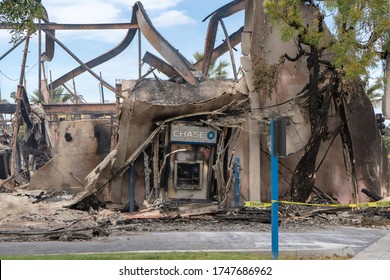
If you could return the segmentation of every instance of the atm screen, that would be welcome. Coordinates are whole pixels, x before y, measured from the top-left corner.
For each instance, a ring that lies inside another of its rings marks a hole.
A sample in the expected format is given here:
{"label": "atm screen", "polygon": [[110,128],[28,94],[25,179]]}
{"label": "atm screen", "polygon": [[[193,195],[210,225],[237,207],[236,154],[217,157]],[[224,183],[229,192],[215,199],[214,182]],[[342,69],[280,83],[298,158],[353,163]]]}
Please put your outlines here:
{"label": "atm screen", "polygon": [[194,162],[188,161],[175,161],[175,185],[176,189],[181,190],[198,190],[202,189],[203,181],[202,183],[203,165],[203,161],[198,161]]}

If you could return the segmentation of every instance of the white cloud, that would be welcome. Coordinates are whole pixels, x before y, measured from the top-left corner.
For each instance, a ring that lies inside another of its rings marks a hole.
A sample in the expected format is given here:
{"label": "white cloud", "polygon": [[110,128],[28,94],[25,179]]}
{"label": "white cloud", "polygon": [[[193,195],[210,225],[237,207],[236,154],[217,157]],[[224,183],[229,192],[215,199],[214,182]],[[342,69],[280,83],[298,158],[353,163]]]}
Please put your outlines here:
{"label": "white cloud", "polygon": [[[140,1],[144,7],[146,11],[153,10],[164,10],[170,8],[176,7],[182,0],[143,0],[141,1]],[[136,1],[120,0],[114,0],[113,2],[123,3],[121,4],[129,5],[133,6]]]}
{"label": "white cloud", "polygon": [[114,22],[118,22],[121,13],[121,9],[114,6],[114,5],[105,3],[100,1],[96,1],[92,3],[87,1],[80,3],[70,1],[65,4],[61,5],[54,5],[51,2],[46,8],[48,12],[49,18],[50,21],[60,23],[95,23]]}
{"label": "white cloud", "polygon": [[[102,0],[43,0],[42,2],[48,13],[50,21],[60,23],[94,23],[117,22],[126,22],[130,20],[132,11],[132,7],[138,1],[132,0],[112,0],[108,1]],[[182,0],[145,0],[141,1],[147,13],[155,13],[176,7]]]}
{"label": "white cloud", "polygon": [[0,40],[3,42],[7,40],[8,40],[7,43],[10,41],[11,37],[11,36],[8,30],[0,30]]}
{"label": "white cloud", "polygon": [[191,24],[195,23],[195,20],[190,17],[186,15],[185,11],[171,10],[170,10],[163,13],[159,16],[154,18],[151,20],[154,26],[159,27],[167,27],[180,25],[187,24]]}
{"label": "white cloud", "polygon": [[[50,21],[58,23],[74,23],[78,24],[89,23],[109,23],[128,22],[130,19],[131,11],[130,6],[127,10],[121,5],[117,3],[122,1],[120,0],[115,1],[93,0],[46,0],[42,0],[43,4],[46,8]],[[90,30],[86,31],[78,30],[73,30],[71,31],[57,31],[57,37],[68,40],[91,40],[99,42],[118,43],[123,38],[126,31],[124,30]],[[127,18],[122,18],[124,13]]]}
{"label": "white cloud", "polygon": [[[109,1],[101,0],[43,0],[42,3],[46,7],[50,21],[58,23],[110,23],[129,22],[132,11],[132,7],[136,1],[122,0],[113,0]],[[148,13],[149,10],[152,15],[158,15],[152,21],[155,26],[160,27],[164,27],[181,24],[187,24],[195,22],[182,11],[178,11],[174,10],[166,11],[167,8],[175,7],[181,0],[143,0],[142,3]],[[57,31],[63,39],[69,39],[76,40],[81,39],[108,42],[119,42],[124,36],[122,30],[111,30],[111,33],[107,33],[106,30],[99,30],[83,31]]]}
{"label": "white cloud", "polygon": [[101,43],[112,43],[115,45],[119,43],[125,36],[128,30],[96,30],[76,31],[57,31],[55,36],[61,40],[61,41],[65,40],[70,41],[74,41],[74,42],[79,40],[100,42]]}

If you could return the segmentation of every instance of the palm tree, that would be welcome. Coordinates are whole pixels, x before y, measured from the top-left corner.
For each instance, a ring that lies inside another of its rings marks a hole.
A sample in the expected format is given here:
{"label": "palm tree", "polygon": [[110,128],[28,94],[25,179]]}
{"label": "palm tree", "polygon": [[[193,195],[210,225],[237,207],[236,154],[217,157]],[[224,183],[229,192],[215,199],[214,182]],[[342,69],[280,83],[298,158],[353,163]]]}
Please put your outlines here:
{"label": "palm tree", "polygon": [[15,103],[16,101],[16,92],[14,91],[10,93],[10,97],[14,100]]}
{"label": "palm tree", "polygon": [[368,79],[370,78],[366,77],[365,80],[366,87],[365,88],[365,92],[370,100],[370,101],[374,101],[383,96],[384,88],[383,78],[377,78],[374,82],[373,84],[370,84]]}
{"label": "palm tree", "polygon": [[[64,93],[64,89],[63,87],[59,87],[51,91],[50,102],[51,103],[66,103],[71,100],[72,96],[72,95],[68,93]],[[34,90],[32,96],[31,94],[29,99],[31,103],[44,103],[44,98],[42,93],[38,90]]]}
{"label": "palm tree", "polygon": [[[217,60],[215,60],[210,63],[210,65],[209,70],[207,76],[208,77],[211,79],[226,79],[228,75],[228,73],[226,69],[229,65],[229,63],[225,61],[219,61],[218,65],[216,65]],[[196,52],[193,55],[194,58],[196,62],[197,62],[203,59],[204,55],[204,53]]]}

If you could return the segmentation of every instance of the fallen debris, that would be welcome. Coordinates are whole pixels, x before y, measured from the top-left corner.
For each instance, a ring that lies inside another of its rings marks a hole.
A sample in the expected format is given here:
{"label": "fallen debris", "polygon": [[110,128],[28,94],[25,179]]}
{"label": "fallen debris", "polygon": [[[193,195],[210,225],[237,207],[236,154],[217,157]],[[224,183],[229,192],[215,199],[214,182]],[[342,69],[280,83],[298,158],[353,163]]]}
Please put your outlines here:
{"label": "fallen debris", "polygon": [[369,191],[370,190],[365,189],[360,190],[370,198],[374,200],[374,201],[378,201],[382,199],[383,198],[379,196],[374,193]]}
{"label": "fallen debris", "polygon": [[74,204],[69,207],[70,209],[74,209],[84,211],[90,211],[91,209],[96,210],[105,207],[105,204],[100,201],[95,195],[89,195],[78,202]]}
{"label": "fallen debris", "polygon": [[140,211],[135,213],[125,213],[121,215],[127,219],[148,219],[169,218],[188,217],[192,216],[205,215],[212,215],[218,212],[218,205],[215,203],[207,203],[191,204],[187,203],[183,204],[177,204],[171,202],[167,203],[162,203]]}
{"label": "fallen debris", "polygon": [[271,213],[270,209],[260,209],[256,208],[240,207],[240,208],[229,210],[221,214],[214,216],[219,220],[229,220],[250,221],[255,221],[263,223],[266,223],[270,224],[271,222]]}

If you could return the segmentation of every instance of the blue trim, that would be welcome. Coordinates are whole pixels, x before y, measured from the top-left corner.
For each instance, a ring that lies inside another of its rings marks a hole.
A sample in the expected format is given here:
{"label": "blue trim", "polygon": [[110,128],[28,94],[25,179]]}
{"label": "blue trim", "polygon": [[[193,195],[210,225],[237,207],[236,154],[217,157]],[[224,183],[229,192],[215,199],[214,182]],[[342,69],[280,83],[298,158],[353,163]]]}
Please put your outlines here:
{"label": "blue trim", "polygon": [[181,141],[171,141],[172,144],[187,144],[202,145],[207,145],[205,146],[210,145],[208,146],[212,145],[216,145],[216,143],[201,142],[197,142]]}
{"label": "blue trim", "polygon": [[275,121],[273,118],[271,121],[271,152],[271,216],[272,238],[272,255],[273,259],[278,260],[279,248],[278,239],[279,232],[278,228],[279,224],[278,217],[278,157],[274,154],[275,146],[276,142],[274,138],[275,130]]}

